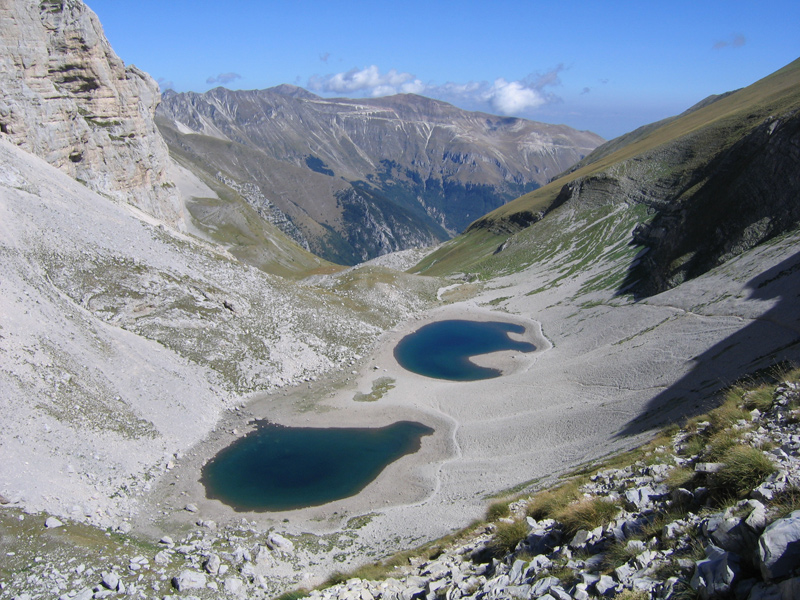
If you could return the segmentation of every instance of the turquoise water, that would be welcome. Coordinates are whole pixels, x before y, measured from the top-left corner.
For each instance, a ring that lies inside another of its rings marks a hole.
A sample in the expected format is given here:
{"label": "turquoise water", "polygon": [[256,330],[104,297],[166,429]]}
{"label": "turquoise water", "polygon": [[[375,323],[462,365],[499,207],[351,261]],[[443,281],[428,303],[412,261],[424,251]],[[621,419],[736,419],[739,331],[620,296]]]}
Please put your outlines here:
{"label": "turquoise water", "polygon": [[537,348],[531,343],[512,340],[507,334],[512,333],[522,334],[526,330],[522,326],[504,322],[479,322],[463,320],[446,320],[430,324],[403,338],[395,347],[394,355],[399,364],[405,369],[428,377],[456,381],[473,381],[497,377],[502,374],[499,370],[478,366],[470,362],[469,358],[477,355],[506,350],[525,352],[532,352]]}
{"label": "turquoise water", "polygon": [[422,437],[433,433],[433,429],[416,422],[402,421],[383,428],[317,428],[289,427],[262,422],[257,429],[221,451],[203,468],[201,480],[205,487],[207,497],[219,500],[239,511],[282,511],[315,506],[355,495],[375,479],[386,466],[403,456],[419,450]]}

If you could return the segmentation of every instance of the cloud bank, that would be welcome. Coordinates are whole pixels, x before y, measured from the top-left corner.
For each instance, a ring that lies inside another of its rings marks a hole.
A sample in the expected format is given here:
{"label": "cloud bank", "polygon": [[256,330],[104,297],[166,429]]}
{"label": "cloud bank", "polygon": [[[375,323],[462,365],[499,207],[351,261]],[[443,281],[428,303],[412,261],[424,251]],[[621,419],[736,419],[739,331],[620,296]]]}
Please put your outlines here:
{"label": "cloud bank", "polygon": [[443,84],[425,83],[411,73],[391,69],[383,74],[375,64],[361,69],[352,69],[345,72],[311,77],[308,82],[308,88],[316,92],[377,97],[401,93],[411,93],[420,94],[479,109],[488,109],[506,115],[520,114],[559,100],[554,94],[547,92],[545,88],[560,85],[559,72],[565,68],[561,65],[543,74],[533,74],[523,80],[509,81],[501,77],[490,83],[485,81],[461,83],[448,82]]}
{"label": "cloud bank", "polygon": [[222,84],[224,85],[236,80],[241,79],[241,75],[233,72],[226,73],[222,73],[214,77],[209,77],[206,81],[207,84]]}
{"label": "cloud bank", "polygon": [[718,50],[730,47],[733,48],[738,48],[744,46],[746,43],[746,39],[743,34],[737,33],[739,34],[734,34],[727,40],[719,40],[713,44],[713,49]]}

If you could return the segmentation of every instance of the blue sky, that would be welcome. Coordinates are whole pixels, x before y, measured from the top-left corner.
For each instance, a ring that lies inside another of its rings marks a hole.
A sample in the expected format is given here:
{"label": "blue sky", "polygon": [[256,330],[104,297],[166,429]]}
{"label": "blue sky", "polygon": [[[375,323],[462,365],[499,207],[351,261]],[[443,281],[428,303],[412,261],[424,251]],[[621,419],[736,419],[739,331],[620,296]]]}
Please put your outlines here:
{"label": "blue sky", "polygon": [[270,0],[85,0],[98,15],[114,49],[126,63],[138,65],[163,85],[179,91],[203,92],[219,85],[233,89],[262,89],[289,82],[324,96],[366,97],[406,91],[446,100],[463,108],[517,116],[591,130],[608,139],[683,110],[707,96],[746,86],[800,57],[800,0],[747,2],[735,0],[651,1],[540,1],[523,0],[469,1],[406,0],[402,2],[315,0],[277,2]]}

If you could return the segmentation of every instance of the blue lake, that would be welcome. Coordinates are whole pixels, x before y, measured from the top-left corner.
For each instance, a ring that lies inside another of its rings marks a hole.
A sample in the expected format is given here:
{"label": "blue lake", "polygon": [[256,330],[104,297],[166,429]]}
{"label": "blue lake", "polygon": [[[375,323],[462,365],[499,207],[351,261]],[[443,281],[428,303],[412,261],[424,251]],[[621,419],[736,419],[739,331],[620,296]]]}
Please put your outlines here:
{"label": "blue lake", "polygon": [[394,352],[395,358],[402,367],[412,372],[433,378],[457,381],[471,381],[494,378],[503,374],[499,370],[478,366],[469,361],[469,357],[500,351],[509,351],[532,352],[537,348],[531,343],[512,340],[508,334],[513,333],[522,334],[526,330],[522,326],[505,322],[482,322],[463,320],[446,320],[430,324],[403,338],[396,346]]}
{"label": "blue lake", "polygon": [[387,465],[403,456],[419,450],[422,437],[434,433],[433,429],[416,422],[402,421],[383,428],[324,428],[290,427],[261,422],[258,428],[221,451],[203,467],[201,482],[205,485],[207,498],[217,499],[239,511],[281,511],[320,505],[357,494],[380,474]]}

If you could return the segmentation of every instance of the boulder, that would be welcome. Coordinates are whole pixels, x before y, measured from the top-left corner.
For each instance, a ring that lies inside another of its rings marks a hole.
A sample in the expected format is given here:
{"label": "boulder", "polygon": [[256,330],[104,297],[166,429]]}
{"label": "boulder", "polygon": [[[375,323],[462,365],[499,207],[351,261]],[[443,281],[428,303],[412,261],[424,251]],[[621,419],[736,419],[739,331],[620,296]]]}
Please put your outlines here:
{"label": "boulder", "polygon": [[54,517],[48,517],[45,522],[45,527],[48,528],[57,528],[63,526],[63,523],[58,519]]}
{"label": "boulder", "polygon": [[210,574],[216,574],[219,572],[221,564],[220,557],[216,554],[211,553],[208,557],[203,566],[206,572]]}
{"label": "boulder", "polygon": [[230,595],[239,596],[244,594],[245,590],[244,582],[240,579],[236,577],[229,577],[224,580],[223,589],[226,593]]}
{"label": "boulder", "polygon": [[182,571],[172,579],[172,584],[175,589],[180,592],[190,589],[195,589],[204,588],[207,582],[206,575],[197,571],[193,571],[187,569]]}
{"label": "boulder", "polygon": [[758,541],[758,562],[763,578],[768,581],[787,577],[800,566],[800,511],[794,511],[790,516],[775,521],[765,529]]}
{"label": "boulder", "polygon": [[729,594],[732,585],[739,572],[740,559],[736,554],[726,551],[710,544],[706,549],[707,559],[697,562],[694,574],[689,585],[705,600],[720,598]]}
{"label": "boulder", "polygon": [[108,589],[116,591],[120,585],[120,581],[119,577],[116,573],[112,572],[103,572],[102,575],[102,585]]}
{"label": "boulder", "polygon": [[279,534],[274,532],[269,534],[267,541],[267,546],[272,550],[287,554],[294,554],[294,546],[291,541]]}

